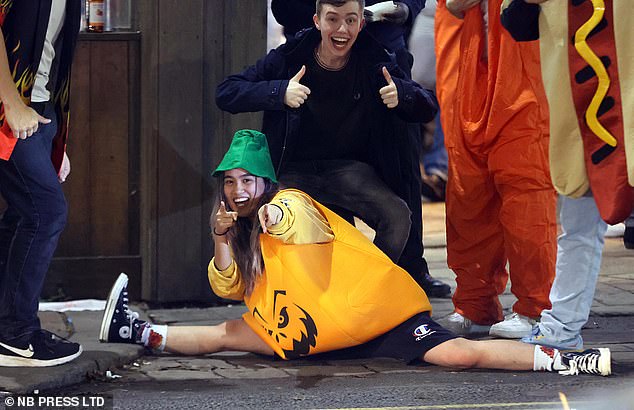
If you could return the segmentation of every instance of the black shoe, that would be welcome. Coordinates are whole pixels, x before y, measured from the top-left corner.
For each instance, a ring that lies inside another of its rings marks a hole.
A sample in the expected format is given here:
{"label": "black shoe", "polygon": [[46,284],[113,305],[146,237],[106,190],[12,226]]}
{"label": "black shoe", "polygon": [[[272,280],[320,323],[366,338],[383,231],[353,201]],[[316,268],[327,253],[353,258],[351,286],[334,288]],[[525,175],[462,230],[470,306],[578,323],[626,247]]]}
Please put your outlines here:
{"label": "black shoe", "polygon": [[634,249],[634,227],[630,227],[626,226],[623,236],[623,240],[625,248],[630,249]]}
{"label": "black shoe", "polygon": [[137,312],[131,311],[128,307],[128,294],[127,290],[128,278],[125,273],[121,273],[112,288],[109,294],[101,325],[99,339],[101,342],[118,343],[140,343],[142,333],[144,326],[147,322],[140,320]]}
{"label": "black shoe", "polygon": [[447,175],[441,171],[433,169],[429,174],[422,174],[421,177],[422,182],[421,189],[421,194],[432,202],[443,202],[445,198],[447,179]]}
{"label": "black shoe", "polygon": [[450,297],[451,291],[451,287],[447,284],[437,279],[434,279],[428,272],[423,275],[423,281],[422,286],[424,290],[428,297],[445,298]]}
{"label": "black shoe", "polygon": [[558,371],[560,374],[569,375],[576,375],[580,373],[592,374],[596,375],[607,376],[611,374],[611,354],[609,348],[597,348],[595,349],[590,349],[580,352],[561,352],[561,363],[568,368],[567,369]]}
{"label": "black shoe", "polygon": [[53,366],[69,362],[77,357],[81,354],[82,350],[81,346],[77,343],[71,342],[48,331],[41,329],[31,333],[8,340],[0,340],[0,366],[13,367],[44,367]]}

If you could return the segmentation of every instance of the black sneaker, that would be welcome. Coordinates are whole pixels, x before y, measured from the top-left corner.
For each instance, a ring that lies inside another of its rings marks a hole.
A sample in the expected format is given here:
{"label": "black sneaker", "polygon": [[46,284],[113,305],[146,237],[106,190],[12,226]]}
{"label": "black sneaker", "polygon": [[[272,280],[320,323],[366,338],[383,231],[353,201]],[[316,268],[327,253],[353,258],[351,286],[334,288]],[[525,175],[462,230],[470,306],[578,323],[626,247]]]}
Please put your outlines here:
{"label": "black sneaker", "polygon": [[128,307],[128,294],[127,290],[128,278],[125,273],[121,273],[112,288],[109,294],[101,325],[99,339],[101,342],[120,343],[140,343],[142,331],[146,322],[139,319],[138,313],[130,310]]}
{"label": "black sneaker", "polygon": [[423,280],[421,285],[428,297],[443,298],[451,298],[451,287],[447,284],[439,280],[434,278],[428,273],[423,273]]}
{"label": "black sneaker", "polygon": [[429,174],[425,173],[421,174],[421,179],[422,183],[421,188],[421,195],[431,202],[444,202],[446,196],[447,174],[441,171],[434,169]]}
{"label": "black sneaker", "polygon": [[624,232],[623,237],[624,245],[626,249],[634,249],[634,227],[630,227],[626,226]]}
{"label": "black sneaker", "polygon": [[58,365],[69,362],[77,357],[81,354],[82,350],[81,346],[77,343],[71,342],[48,331],[41,329],[32,333],[9,340],[4,340],[0,341],[0,366],[11,367],[45,367]]}
{"label": "black sneaker", "polygon": [[567,369],[559,371],[560,374],[567,375],[576,375],[580,373],[584,373],[605,376],[611,375],[611,354],[609,348],[599,348],[597,349],[590,349],[580,352],[560,352],[562,364],[567,367]]}

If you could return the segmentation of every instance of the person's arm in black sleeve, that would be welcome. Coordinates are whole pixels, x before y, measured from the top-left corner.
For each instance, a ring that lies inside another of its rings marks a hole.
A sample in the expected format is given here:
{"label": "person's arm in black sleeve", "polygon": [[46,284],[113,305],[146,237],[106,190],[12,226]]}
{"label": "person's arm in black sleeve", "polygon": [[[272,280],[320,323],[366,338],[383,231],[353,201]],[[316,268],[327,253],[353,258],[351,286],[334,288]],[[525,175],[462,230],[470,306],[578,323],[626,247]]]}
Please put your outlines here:
{"label": "person's arm in black sleeve", "polygon": [[[398,105],[393,108],[396,115],[402,120],[406,122],[419,123],[424,123],[433,120],[438,110],[438,105],[437,100],[431,91],[423,88],[417,83],[407,78],[404,72],[395,64],[388,64],[388,70],[396,87],[398,96]],[[382,73],[378,79],[380,88],[386,83],[385,82]],[[383,69],[381,65],[379,72]]]}
{"label": "person's arm in black sleeve", "polygon": [[382,21],[389,22],[393,24],[410,28],[412,25],[415,18],[422,9],[424,5],[424,0],[417,0],[395,1],[388,0],[386,1],[377,2],[371,5],[366,5],[364,12],[364,16],[367,23],[370,23]]}
{"label": "person's arm in black sleeve", "polygon": [[503,26],[511,35],[517,41],[532,41],[539,39],[539,14],[541,9],[540,5],[527,3],[523,0],[505,0],[502,6],[501,15],[501,21]]}
{"label": "person's arm in black sleeve", "polygon": [[417,82],[403,78],[394,79],[399,95],[399,104],[395,109],[398,115],[402,120],[407,122],[424,123],[429,122],[433,120],[438,110],[438,103],[433,93],[429,90],[422,88]]}
{"label": "person's arm in black sleeve", "polygon": [[[424,7],[425,5],[425,0],[397,0],[402,3],[403,3],[408,7],[409,11],[408,19],[403,25],[407,27],[412,27],[413,23],[415,19]],[[429,1],[435,1],[433,0],[426,0]]]}
{"label": "person's arm in black sleeve", "polygon": [[219,108],[232,114],[246,112],[285,110],[284,98],[289,81],[284,74],[284,59],[277,50],[272,50],[268,55],[261,59],[254,65],[249,67],[239,74],[230,75],[217,86],[216,93],[216,103]]}

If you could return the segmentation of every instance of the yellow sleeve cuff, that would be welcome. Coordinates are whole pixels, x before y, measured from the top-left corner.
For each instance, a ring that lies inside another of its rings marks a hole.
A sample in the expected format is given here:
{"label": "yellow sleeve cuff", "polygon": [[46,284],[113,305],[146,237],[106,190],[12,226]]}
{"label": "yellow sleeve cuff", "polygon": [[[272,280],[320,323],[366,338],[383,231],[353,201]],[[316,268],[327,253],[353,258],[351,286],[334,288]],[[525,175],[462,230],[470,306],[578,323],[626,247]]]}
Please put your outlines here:
{"label": "yellow sleeve cuff", "polygon": [[240,272],[235,261],[232,261],[230,266],[224,270],[217,269],[215,265],[215,256],[210,262],[208,268],[208,278],[211,288],[217,296],[228,299],[237,300],[243,300],[245,291]]}

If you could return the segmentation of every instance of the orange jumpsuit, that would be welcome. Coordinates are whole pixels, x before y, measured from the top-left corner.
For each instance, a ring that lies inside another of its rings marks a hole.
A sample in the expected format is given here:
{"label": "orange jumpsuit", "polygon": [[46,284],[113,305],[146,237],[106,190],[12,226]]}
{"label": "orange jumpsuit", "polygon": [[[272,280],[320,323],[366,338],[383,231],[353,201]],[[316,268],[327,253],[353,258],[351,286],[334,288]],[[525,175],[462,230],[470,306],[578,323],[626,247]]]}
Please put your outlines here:
{"label": "orange jumpsuit", "polygon": [[479,324],[488,325],[503,320],[502,308],[497,296],[504,291],[509,276],[506,267],[508,261],[512,286],[511,290],[518,300],[513,307],[513,312],[533,318],[538,317],[543,309],[550,308],[549,292],[555,273],[556,241],[556,196],[551,184],[548,166],[548,107],[540,77],[538,42],[518,43],[502,28],[499,17],[502,0],[488,0],[489,22],[486,36],[482,9],[478,5],[466,11],[464,21],[449,14],[444,0],[439,0],[436,16],[437,89],[442,122],[449,159],[449,177],[446,196],[447,240],[448,265],[456,274],[457,288],[453,297],[456,312]]}

